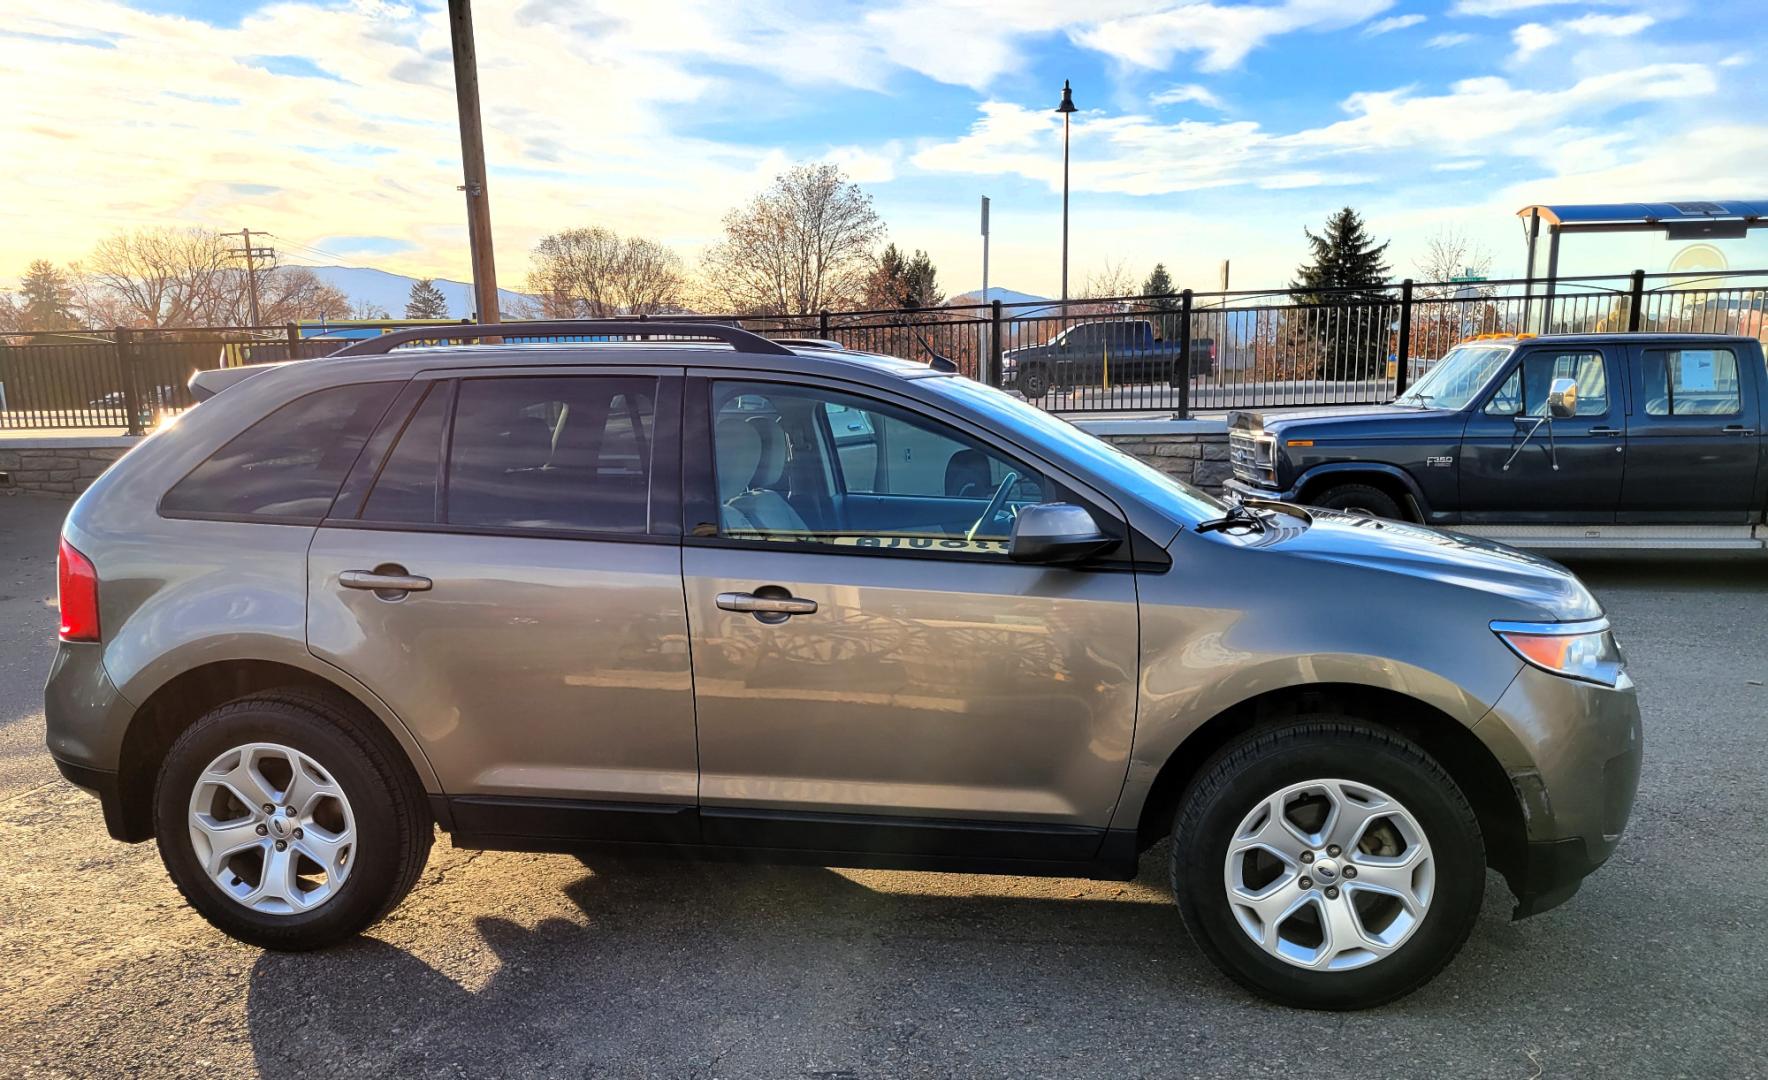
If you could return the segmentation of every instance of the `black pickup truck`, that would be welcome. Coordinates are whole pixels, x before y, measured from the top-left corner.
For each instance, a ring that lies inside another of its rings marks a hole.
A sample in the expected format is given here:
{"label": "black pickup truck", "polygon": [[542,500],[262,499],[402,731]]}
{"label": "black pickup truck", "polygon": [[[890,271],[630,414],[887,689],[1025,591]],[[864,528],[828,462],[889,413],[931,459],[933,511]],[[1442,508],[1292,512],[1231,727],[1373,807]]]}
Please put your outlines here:
{"label": "black pickup truck", "polygon": [[1300,411],[1235,412],[1229,416],[1231,491],[1243,497],[1297,502],[1440,525],[1522,546],[1549,550],[1630,549],[1768,549],[1768,443],[1760,433],[1768,405],[1768,375],[1761,342],[1750,337],[1690,334],[1593,334],[1477,339],[1461,343],[1402,395],[1385,405]]}
{"label": "black pickup truck", "polygon": [[[1068,327],[1044,343],[1005,349],[1002,354],[1003,384],[1036,401],[1053,389],[1061,390],[1081,386],[1107,386],[1115,383],[1156,382],[1179,384],[1187,372],[1179,363],[1179,344],[1174,335],[1162,336],[1156,318],[1095,319]],[[1214,339],[1194,337],[1190,343],[1189,377],[1213,376],[1217,359]]]}

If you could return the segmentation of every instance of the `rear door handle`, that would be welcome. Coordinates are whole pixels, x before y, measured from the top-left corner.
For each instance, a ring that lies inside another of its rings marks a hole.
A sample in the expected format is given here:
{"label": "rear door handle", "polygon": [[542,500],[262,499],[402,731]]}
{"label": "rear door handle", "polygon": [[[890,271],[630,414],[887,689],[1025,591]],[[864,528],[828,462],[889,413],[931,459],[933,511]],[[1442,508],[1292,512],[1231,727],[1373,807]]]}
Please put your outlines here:
{"label": "rear door handle", "polygon": [[401,593],[430,590],[433,584],[431,579],[390,569],[370,571],[349,570],[339,573],[339,582],[344,588]]}
{"label": "rear door handle", "polygon": [[798,598],[788,595],[762,595],[740,592],[728,592],[717,594],[716,605],[720,610],[754,613],[760,615],[785,616],[814,614],[817,610],[817,603],[813,600]]}
{"label": "rear door handle", "polygon": [[1753,428],[1747,428],[1740,425],[1729,425],[1722,429],[1722,433],[1727,435],[1754,436],[1757,434],[1757,430]]}

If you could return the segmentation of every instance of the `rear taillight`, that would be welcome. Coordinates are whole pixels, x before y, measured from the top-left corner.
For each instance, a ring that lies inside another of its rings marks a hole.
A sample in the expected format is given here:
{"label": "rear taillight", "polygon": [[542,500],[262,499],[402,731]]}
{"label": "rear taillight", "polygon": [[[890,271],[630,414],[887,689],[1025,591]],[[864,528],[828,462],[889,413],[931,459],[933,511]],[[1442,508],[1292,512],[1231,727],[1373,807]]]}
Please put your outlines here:
{"label": "rear taillight", "polygon": [[63,641],[94,642],[100,640],[100,631],[97,590],[98,582],[96,571],[91,561],[63,538],[60,543],[58,554],[58,585],[60,616],[59,636]]}

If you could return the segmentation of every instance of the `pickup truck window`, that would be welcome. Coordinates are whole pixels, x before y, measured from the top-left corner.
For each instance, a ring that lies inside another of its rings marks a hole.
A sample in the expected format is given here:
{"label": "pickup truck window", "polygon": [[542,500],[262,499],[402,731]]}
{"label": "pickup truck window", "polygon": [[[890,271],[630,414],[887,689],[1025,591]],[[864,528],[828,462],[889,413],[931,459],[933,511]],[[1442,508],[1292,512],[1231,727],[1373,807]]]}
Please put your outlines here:
{"label": "pickup truck window", "polygon": [[1396,399],[1396,404],[1458,410],[1468,405],[1509,358],[1512,346],[1464,346],[1453,349],[1435,365],[1410,389]]}
{"label": "pickup truck window", "polygon": [[1708,416],[1733,416],[1743,413],[1736,357],[1730,349],[1704,349],[1647,349],[1644,354],[1643,378],[1646,414],[1653,416],[1691,415]]}
{"label": "pickup truck window", "polygon": [[1526,354],[1519,365],[1494,392],[1484,409],[1488,415],[1512,415],[1525,414],[1532,417],[1546,416],[1548,412],[1547,398],[1553,381],[1560,378],[1571,378],[1577,383],[1578,399],[1575,415],[1582,417],[1603,416],[1610,410],[1605,365],[1600,352],[1588,351],[1557,353],[1537,351]]}

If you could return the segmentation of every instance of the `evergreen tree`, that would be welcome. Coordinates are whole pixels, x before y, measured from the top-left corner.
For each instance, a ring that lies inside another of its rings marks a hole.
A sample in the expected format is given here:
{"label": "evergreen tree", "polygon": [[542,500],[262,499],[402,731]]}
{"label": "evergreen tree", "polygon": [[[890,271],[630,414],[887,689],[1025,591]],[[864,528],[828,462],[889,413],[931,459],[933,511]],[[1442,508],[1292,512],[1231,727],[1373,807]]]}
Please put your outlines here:
{"label": "evergreen tree", "polygon": [[411,288],[404,314],[407,319],[444,319],[450,317],[448,301],[444,295],[435,285],[433,279],[425,278],[416,281]]}
{"label": "evergreen tree", "polygon": [[1311,250],[1311,260],[1298,268],[1296,280],[1291,282],[1297,318],[1301,319],[1321,346],[1322,374],[1329,378],[1372,378],[1387,350],[1387,309],[1391,300],[1384,289],[1390,270],[1383,257],[1388,245],[1375,243],[1356,211],[1347,206],[1329,217],[1321,235],[1303,228]]}
{"label": "evergreen tree", "polygon": [[39,330],[56,330],[73,328],[78,324],[72,312],[73,288],[68,276],[48,261],[40,259],[31,263],[20,283],[20,321],[24,329]]}
{"label": "evergreen tree", "polygon": [[1177,297],[1173,281],[1163,263],[1157,263],[1142,286],[1142,295],[1151,298],[1151,306],[1158,311],[1175,310],[1178,306]]}
{"label": "evergreen tree", "polygon": [[937,271],[926,252],[919,250],[907,257],[891,242],[879,257],[876,268],[868,285],[866,301],[869,307],[877,309],[914,309],[937,307],[945,298],[937,285]]}

